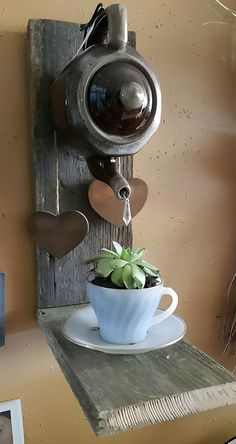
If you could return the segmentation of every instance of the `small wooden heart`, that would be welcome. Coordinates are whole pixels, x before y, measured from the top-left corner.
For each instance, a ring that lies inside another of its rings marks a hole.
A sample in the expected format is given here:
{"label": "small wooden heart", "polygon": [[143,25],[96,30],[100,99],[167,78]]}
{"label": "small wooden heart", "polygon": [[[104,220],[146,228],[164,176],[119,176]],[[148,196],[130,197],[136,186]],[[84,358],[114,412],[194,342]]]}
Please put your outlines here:
{"label": "small wooden heart", "polygon": [[88,232],[89,226],[87,218],[81,213],[77,211],[69,211],[57,216],[48,212],[39,212],[35,213],[30,217],[29,224],[29,232],[36,245],[49,253],[56,258],[60,258],[64,256],[82,242]]}
{"label": "small wooden heart", "polygon": [[[98,180],[94,180],[89,186],[88,195],[90,203],[92,207],[102,218],[106,220],[110,223],[121,228],[124,224],[123,219],[124,202],[117,198],[110,186],[103,182]],[[148,188],[146,183],[140,179],[136,178],[128,179],[131,189],[131,194],[130,199],[132,219],[140,212],[144,205],[147,199],[148,193]]]}

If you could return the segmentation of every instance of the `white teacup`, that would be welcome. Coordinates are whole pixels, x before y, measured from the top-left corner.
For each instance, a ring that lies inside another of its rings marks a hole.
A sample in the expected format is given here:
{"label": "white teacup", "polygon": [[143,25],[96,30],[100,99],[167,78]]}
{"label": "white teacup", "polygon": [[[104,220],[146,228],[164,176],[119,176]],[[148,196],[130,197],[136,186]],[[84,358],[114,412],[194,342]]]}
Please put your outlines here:
{"label": "white teacup", "polygon": [[[154,287],[139,289],[119,289],[107,288],[96,285],[91,282],[87,281],[86,286],[87,294],[95,313],[99,324],[101,337],[106,341],[111,343],[124,345],[136,343],[144,340],[148,330],[151,326],[155,325],[163,321],[173,314],[178,304],[178,295],[173,289],[164,287],[162,282]],[[170,306],[160,314],[154,314],[161,300],[164,295],[170,295],[172,299]]]}

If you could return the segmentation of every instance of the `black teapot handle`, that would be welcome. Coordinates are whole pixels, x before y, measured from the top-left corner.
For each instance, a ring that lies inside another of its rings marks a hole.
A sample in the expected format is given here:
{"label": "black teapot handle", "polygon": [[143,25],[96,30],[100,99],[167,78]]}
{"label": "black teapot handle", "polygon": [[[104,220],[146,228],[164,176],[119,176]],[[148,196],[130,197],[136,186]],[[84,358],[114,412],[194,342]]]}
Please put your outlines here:
{"label": "black teapot handle", "polygon": [[126,6],[119,4],[113,4],[106,8],[105,11],[107,15],[108,21],[108,46],[116,50],[122,49],[126,47],[128,39],[128,31],[127,14],[127,10]]}

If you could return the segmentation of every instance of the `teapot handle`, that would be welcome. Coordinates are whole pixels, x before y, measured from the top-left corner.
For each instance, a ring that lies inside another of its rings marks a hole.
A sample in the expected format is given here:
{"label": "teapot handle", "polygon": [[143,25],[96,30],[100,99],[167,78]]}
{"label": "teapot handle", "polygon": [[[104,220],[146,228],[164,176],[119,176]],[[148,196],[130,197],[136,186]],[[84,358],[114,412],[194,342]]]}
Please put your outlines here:
{"label": "teapot handle", "polygon": [[116,50],[123,49],[127,45],[128,37],[127,9],[126,6],[119,4],[113,4],[106,8],[106,12],[108,20],[108,46]]}

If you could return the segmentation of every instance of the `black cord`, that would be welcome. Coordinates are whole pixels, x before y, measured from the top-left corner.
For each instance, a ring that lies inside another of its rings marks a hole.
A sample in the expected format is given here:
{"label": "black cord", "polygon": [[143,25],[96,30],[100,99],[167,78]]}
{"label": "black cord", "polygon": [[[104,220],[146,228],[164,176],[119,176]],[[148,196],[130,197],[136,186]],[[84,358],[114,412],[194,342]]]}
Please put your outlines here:
{"label": "black cord", "polygon": [[84,31],[88,29],[99,15],[105,10],[102,3],[99,3],[96,8],[89,22],[85,24],[81,24],[80,27],[80,31]]}
{"label": "black cord", "polygon": [[89,22],[80,26],[80,30],[85,32],[84,33],[84,40],[92,27],[93,29],[88,39],[85,43],[82,49],[84,50],[88,48],[90,46],[96,43],[101,43],[96,41],[96,39],[95,34],[98,38],[99,33],[101,35],[99,36],[105,35],[108,31],[108,26],[107,15],[104,8],[102,3],[99,3],[96,8],[91,19],[90,18]]}
{"label": "black cord", "polygon": [[[108,31],[108,24],[107,15],[104,8],[102,3],[99,3],[96,8],[91,18],[88,23],[80,25],[80,31],[84,33],[83,40],[85,40],[86,36],[91,28],[92,26],[93,28],[91,34],[88,39],[83,45],[81,49],[83,51],[87,48],[95,43],[94,34],[97,33],[106,34]],[[74,55],[70,61],[64,68],[62,72],[66,70],[79,54],[80,51]],[[102,22],[102,26],[100,26],[101,24]]]}

